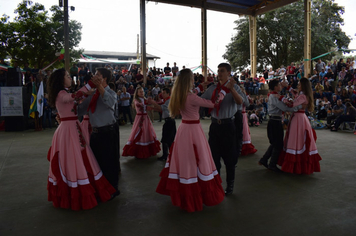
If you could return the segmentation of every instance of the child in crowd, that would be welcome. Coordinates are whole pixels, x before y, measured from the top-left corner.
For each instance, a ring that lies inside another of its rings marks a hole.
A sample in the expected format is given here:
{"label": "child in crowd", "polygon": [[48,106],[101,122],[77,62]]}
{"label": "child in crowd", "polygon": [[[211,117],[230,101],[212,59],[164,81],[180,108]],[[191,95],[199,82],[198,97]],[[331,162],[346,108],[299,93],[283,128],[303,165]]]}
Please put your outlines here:
{"label": "child in crowd", "polygon": [[249,123],[250,125],[248,126],[257,126],[261,125],[259,123],[259,119],[257,115],[256,114],[255,110],[251,110],[253,111],[249,111]]}

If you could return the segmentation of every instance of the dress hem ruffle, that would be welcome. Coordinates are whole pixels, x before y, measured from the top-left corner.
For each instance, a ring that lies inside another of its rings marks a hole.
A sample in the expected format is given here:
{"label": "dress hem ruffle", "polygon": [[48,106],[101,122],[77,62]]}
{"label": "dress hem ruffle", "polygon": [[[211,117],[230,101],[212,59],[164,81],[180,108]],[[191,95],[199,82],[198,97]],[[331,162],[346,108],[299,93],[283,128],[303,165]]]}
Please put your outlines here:
{"label": "dress hem ruffle", "polygon": [[248,144],[243,144],[242,147],[241,152],[241,156],[243,156],[256,153],[257,151],[252,143],[246,143]]}
{"label": "dress hem ruffle", "polygon": [[308,175],[313,173],[314,172],[320,172],[320,166],[319,162],[321,159],[320,155],[318,153],[310,155],[307,150],[303,152],[304,153],[294,155],[286,152],[282,150],[279,158],[278,163],[282,168],[281,168],[283,172],[298,174],[306,174]]}
{"label": "dress hem ruffle", "polygon": [[[52,178],[48,177],[47,191],[48,189],[48,201],[52,201],[54,207],[58,208],[58,207],[62,208],[75,210],[77,211],[83,209],[90,209],[94,207],[98,204],[96,199],[99,198],[103,202],[110,200],[111,196],[115,191],[114,187],[102,176],[96,180],[92,172],[91,168],[86,165],[86,168],[88,172],[88,176],[89,184],[83,184],[85,185],[78,184],[77,187],[71,187],[66,184],[63,179],[60,170],[58,156],[58,152],[56,152],[52,159],[51,164],[51,168],[54,175],[57,181],[49,180]],[[88,162],[85,160],[87,157],[85,151],[82,153],[84,162]]]}
{"label": "dress hem ruffle", "polygon": [[134,156],[137,158],[142,159],[146,159],[152,156],[154,156],[161,150],[160,146],[160,142],[157,140],[154,141],[154,142],[148,145],[141,145],[134,143],[128,144],[127,143],[123,149],[122,157],[123,156]]}
{"label": "dress hem ruffle", "polygon": [[161,179],[157,187],[156,192],[161,194],[170,196],[172,201],[172,205],[178,206],[182,209],[188,212],[192,212],[199,211],[203,210],[203,204],[207,206],[212,206],[217,205],[222,202],[225,196],[224,190],[221,185],[222,181],[219,175],[215,175],[213,179],[206,181],[204,181],[199,178],[197,183],[184,184],[179,182],[179,179],[172,179],[168,178],[169,172],[169,168],[167,167],[161,171],[160,175]]}

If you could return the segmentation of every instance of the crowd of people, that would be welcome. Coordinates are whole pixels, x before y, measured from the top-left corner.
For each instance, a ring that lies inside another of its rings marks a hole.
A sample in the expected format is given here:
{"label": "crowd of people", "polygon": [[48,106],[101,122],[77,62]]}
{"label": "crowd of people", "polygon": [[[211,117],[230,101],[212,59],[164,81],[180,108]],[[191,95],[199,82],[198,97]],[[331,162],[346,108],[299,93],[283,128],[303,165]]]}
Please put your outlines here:
{"label": "crowd of people", "polygon": [[[355,116],[354,111],[356,104],[356,79],[355,60],[352,56],[344,62],[344,58],[342,58],[325,63],[320,59],[315,63],[315,67],[312,74],[304,75],[304,62],[295,64],[293,61],[286,69],[283,65],[274,71],[272,67],[266,68],[260,76],[251,77],[251,72],[247,69],[242,71],[240,76],[235,75],[236,80],[243,82],[245,89],[250,95],[259,94],[259,89],[263,83],[268,83],[272,78],[277,78],[281,81],[287,81],[290,87],[296,90],[299,81],[303,77],[307,77],[312,84],[312,87],[315,109],[308,114],[319,120],[327,120],[325,128],[329,128],[333,131],[337,131],[341,123],[347,124],[355,122]],[[261,119],[256,118],[251,108],[250,113],[253,119],[249,124],[256,125]],[[287,125],[290,114],[286,112],[284,121]],[[281,94],[288,94],[287,88],[283,88]],[[355,129],[352,125],[349,129]],[[262,101],[263,105],[267,103]]]}

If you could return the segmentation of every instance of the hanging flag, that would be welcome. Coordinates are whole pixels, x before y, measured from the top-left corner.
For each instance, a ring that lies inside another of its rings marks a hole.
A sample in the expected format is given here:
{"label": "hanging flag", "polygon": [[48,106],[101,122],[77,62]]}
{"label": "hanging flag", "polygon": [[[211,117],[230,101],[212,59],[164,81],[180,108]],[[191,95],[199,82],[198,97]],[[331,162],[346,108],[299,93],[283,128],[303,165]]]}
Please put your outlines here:
{"label": "hanging flag", "polygon": [[37,110],[39,114],[38,117],[41,117],[43,114],[43,104],[44,94],[43,81],[41,81],[39,89],[37,95]]}
{"label": "hanging flag", "polygon": [[29,117],[35,118],[35,113],[37,110],[37,95],[36,86],[35,82],[32,82],[32,88],[31,103],[29,111]]}

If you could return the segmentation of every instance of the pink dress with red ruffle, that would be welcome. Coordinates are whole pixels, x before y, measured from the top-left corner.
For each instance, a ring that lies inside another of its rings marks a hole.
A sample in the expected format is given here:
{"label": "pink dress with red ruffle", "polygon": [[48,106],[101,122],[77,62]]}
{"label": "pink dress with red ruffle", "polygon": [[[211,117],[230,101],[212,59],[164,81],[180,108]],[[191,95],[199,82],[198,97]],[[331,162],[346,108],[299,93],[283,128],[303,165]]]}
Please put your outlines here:
{"label": "pink dress with red ruffle", "polygon": [[214,104],[209,100],[203,99],[194,94],[190,93],[187,98],[184,109],[181,110],[182,122],[178,128],[174,142],[171,146],[171,150],[164,169],[160,173],[161,179],[156,190],[158,193],[170,196],[173,204],[189,212],[200,211],[203,209],[203,204],[210,206],[216,205],[223,201],[225,194],[221,184],[222,181],[216,169],[211,153],[210,148],[199,120],[199,107],[204,107],[213,108]]}
{"label": "pink dress with red ruffle", "polygon": [[257,151],[251,141],[250,131],[248,123],[248,120],[245,107],[244,105],[243,107],[242,113],[243,117],[243,137],[241,153],[242,156],[253,154]]}
{"label": "pink dress with red ruffle", "polygon": [[[284,141],[284,147],[281,153],[278,161],[278,165],[282,166],[282,171],[290,173],[299,174],[311,174],[314,172],[320,172],[320,166],[319,162],[321,158],[318,152],[316,144],[316,133],[312,128],[303,108],[300,111],[294,112],[289,123],[288,129],[287,129]],[[297,106],[301,104],[309,104],[305,95],[301,93],[293,102],[293,107]]]}
{"label": "pink dress with red ruffle", "polygon": [[77,117],[74,106],[74,99],[71,94],[64,90],[58,93],[56,100],[56,107],[61,118],[61,122],[54,134],[51,147],[49,149],[47,157],[50,162],[48,181],[47,190],[48,188],[48,201],[52,201],[54,207],[69,208],[73,210],[90,209],[97,205],[97,198],[104,202],[110,199],[115,190],[106,179],[103,175],[101,170],[88,143],[84,137],[82,132],[81,125]]}
{"label": "pink dress with red ruffle", "polygon": [[136,110],[136,115],[130,136],[125,146],[124,145],[122,156],[135,156],[136,158],[143,159],[151,157],[149,156],[154,156],[161,150],[160,143],[157,138],[154,128],[147,114],[146,107],[144,99],[140,98],[142,102],[138,102],[136,99],[134,102]]}

